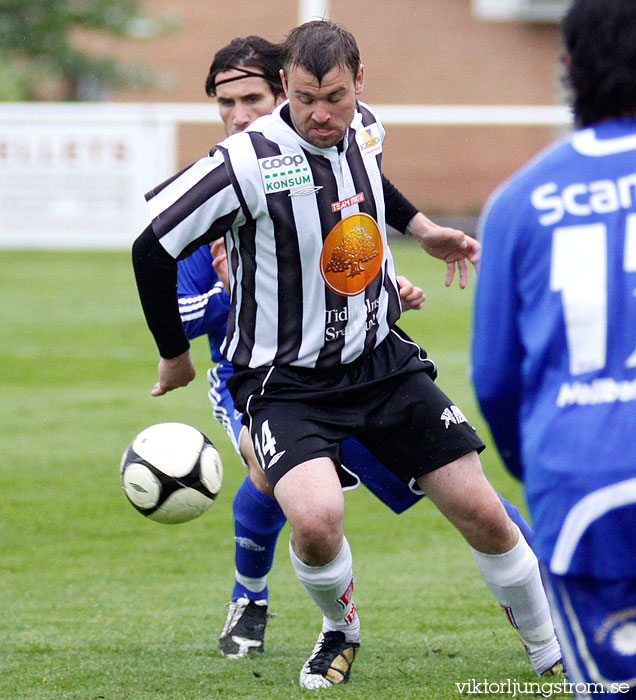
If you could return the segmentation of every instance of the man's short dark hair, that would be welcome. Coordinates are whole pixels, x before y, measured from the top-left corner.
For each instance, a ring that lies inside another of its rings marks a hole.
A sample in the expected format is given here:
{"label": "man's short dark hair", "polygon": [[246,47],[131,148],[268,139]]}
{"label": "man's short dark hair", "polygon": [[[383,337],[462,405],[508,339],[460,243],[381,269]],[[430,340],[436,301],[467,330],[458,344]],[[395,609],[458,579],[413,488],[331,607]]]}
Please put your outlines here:
{"label": "man's short dark hair", "polygon": [[215,55],[206,80],[205,86],[206,94],[211,97],[216,96],[216,78],[219,73],[231,70],[242,70],[247,69],[245,77],[249,77],[250,69],[259,74],[267,81],[276,97],[284,93],[279,71],[282,65],[281,45],[272,43],[259,36],[251,35],[246,37],[235,37],[229,44],[218,51]]}
{"label": "man's short dark hair", "polygon": [[578,126],[588,126],[609,118],[617,118],[630,115],[636,116],[636,0],[574,0],[562,23],[562,31],[567,55],[568,74],[565,81],[572,93],[571,101]]}
{"label": "man's short dark hair", "polygon": [[316,78],[320,84],[325,75],[335,67],[348,68],[351,72],[355,81],[360,63],[360,53],[355,39],[352,34],[342,27],[328,21],[316,20],[301,25],[291,30],[282,45],[283,61],[283,66],[286,72],[289,67],[298,66]]}

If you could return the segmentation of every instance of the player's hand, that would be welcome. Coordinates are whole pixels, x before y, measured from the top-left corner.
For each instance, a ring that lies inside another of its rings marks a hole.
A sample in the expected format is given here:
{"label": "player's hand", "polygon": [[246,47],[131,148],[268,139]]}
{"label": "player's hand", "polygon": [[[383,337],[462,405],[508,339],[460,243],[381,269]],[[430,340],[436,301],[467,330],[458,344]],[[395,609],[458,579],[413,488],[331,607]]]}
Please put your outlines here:
{"label": "player's hand", "polygon": [[418,241],[421,247],[430,255],[446,262],[447,267],[445,281],[446,287],[451,285],[457,268],[459,271],[459,284],[462,289],[466,287],[468,276],[467,260],[474,265],[479,261],[481,245],[477,240],[456,229],[437,225],[422,214],[418,212],[409,224],[408,230]]}
{"label": "player's hand", "polygon": [[406,277],[397,275],[396,279],[398,283],[402,311],[415,310],[421,309],[426,299],[425,295],[422,289],[413,285]]}
{"label": "player's hand", "polygon": [[227,252],[224,240],[222,237],[213,241],[210,245],[210,250],[213,257],[213,267],[217,275],[221,281],[227,293],[229,294],[229,278]]}
{"label": "player's hand", "polygon": [[195,370],[188,350],[186,352],[174,358],[169,359],[161,358],[158,367],[158,374],[159,380],[155,385],[151,392],[151,396],[160,396],[174,389],[185,386],[195,378]]}

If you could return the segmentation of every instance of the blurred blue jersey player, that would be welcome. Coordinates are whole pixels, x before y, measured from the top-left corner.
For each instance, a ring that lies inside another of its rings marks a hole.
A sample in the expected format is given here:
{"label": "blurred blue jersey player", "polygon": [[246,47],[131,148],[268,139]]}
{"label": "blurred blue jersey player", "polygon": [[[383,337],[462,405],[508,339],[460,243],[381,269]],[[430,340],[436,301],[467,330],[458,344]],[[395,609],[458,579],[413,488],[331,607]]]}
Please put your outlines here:
{"label": "blurred blue jersey player", "polygon": [[620,690],[636,696],[636,258],[636,2],[632,0],[574,0],[563,22],[565,60],[577,130],[536,158],[497,192],[482,216],[483,252],[476,296],[473,354],[473,377],[477,395],[503,459],[512,473],[522,476],[536,536],[535,549],[548,574],[557,627],[571,681],[596,684],[579,696],[603,697]]}
{"label": "blurred blue jersey player", "polygon": [[[211,357],[215,365],[207,374],[210,384],[209,397],[217,420],[222,424],[249,472],[233,499],[235,554],[235,581],[225,623],[219,641],[221,652],[232,659],[263,651],[264,633],[267,617],[268,592],[266,576],[272,566],[276,542],[285,520],[254,454],[248,432],[226,386],[226,382],[233,372],[232,365],[221,356],[220,347],[225,335],[230,299],[224,287],[227,277],[227,262],[223,240],[203,246],[178,264],[178,293],[181,318],[188,338],[208,335]],[[259,37],[235,38],[215,55],[206,83],[206,92],[217,100],[227,135],[241,131],[257,118],[272,111],[284,96],[279,74],[280,56],[278,47]],[[361,481],[381,500],[398,514],[421,498],[388,470],[356,440],[348,439],[341,446],[343,488],[353,487]],[[403,309],[419,309],[424,301],[423,292],[404,278],[398,277]],[[532,533],[518,510],[502,497],[506,510],[530,542]]]}

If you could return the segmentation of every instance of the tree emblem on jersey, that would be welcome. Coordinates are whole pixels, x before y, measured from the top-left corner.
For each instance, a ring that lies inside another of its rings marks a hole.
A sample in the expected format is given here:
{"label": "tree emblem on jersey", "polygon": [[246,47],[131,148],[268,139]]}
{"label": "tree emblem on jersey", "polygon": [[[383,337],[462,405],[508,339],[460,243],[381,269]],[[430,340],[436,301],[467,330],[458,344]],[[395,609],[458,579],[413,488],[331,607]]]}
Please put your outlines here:
{"label": "tree emblem on jersey", "polygon": [[343,272],[349,270],[347,277],[354,277],[363,273],[364,269],[363,264],[378,256],[380,252],[373,239],[365,230],[363,226],[355,226],[344,233],[342,243],[333,250],[330,261],[325,268],[325,272]]}
{"label": "tree emblem on jersey", "polygon": [[384,255],[383,239],[378,224],[370,215],[358,212],[350,215],[337,222],[324,241],[320,261],[320,271],[327,286],[336,293],[345,296],[354,296],[363,291],[379,274],[383,265]]}

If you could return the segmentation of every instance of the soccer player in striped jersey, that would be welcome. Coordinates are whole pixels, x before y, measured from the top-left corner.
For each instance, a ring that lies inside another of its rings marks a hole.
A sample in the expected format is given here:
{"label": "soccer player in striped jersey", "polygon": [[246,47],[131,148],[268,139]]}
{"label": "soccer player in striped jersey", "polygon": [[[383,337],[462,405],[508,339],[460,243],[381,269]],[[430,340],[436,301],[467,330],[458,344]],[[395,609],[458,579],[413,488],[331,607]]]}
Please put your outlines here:
{"label": "soccer player in striped jersey", "polygon": [[633,438],[636,425],[636,3],[632,0],[574,0],[562,22],[566,70],[577,129],[537,156],[493,195],[480,219],[483,250],[474,310],[473,375],[477,396],[506,466],[514,474],[522,477],[536,533],[537,553],[544,567],[568,674],[580,697],[636,697],[636,451]]}
{"label": "soccer player in striped jersey", "polygon": [[[311,22],[291,31],[284,45],[284,84],[289,101],[218,145],[211,155],[148,194],[154,221],[134,244],[134,260],[141,300],[161,356],[155,396],[188,383],[195,376],[174,293],[176,260],[204,243],[225,235],[230,271],[231,303],[223,353],[235,366],[229,385],[237,407],[243,412],[260,465],[291,526],[290,555],[296,573],[324,617],[317,644],[301,671],[299,683],[303,688],[324,688],[347,680],[359,645],[360,623],[353,599],[353,559],[343,531],[344,501],[335,465],[340,461],[340,443],[353,435],[403,481],[420,487],[468,540],[485,583],[511,615],[538,674],[550,671],[560,657],[535,557],[484,476],[477,454],[484,446],[458,407],[434,385],[435,363],[395,325],[400,312],[399,293],[387,240],[385,194],[380,170],[384,129],[371,109],[357,100],[362,91],[364,71],[354,38],[342,28],[327,22]],[[425,250],[446,261],[449,284],[458,265],[462,287],[466,284],[467,260],[476,260],[479,246],[459,231],[435,228],[418,212],[405,226]]]}
{"label": "soccer player in striped jersey", "polygon": [[[212,360],[217,364],[207,373],[210,384],[209,396],[215,417],[223,426],[248,469],[248,475],[233,498],[235,554],[235,581],[219,644],[222,653],[232,659],[264,651],[264,634],[268,616],[268,596],[267,575],[272,566],[277,538],[286,520],[256,459],[247,430],[241,421],[242,416],[235,408],[225,380],[234,373],[232,367],[222,356],[220,349],[225,333],[230,300],[224,288],[227,284],[227,258],[222,238],[210,246],[205,245],[178,262],[178,293],[181,318],[189,340],[207,334]],[[258,117],[271,112],[285,98],[280,73],[281,62],[280,47],[258,36],[236,37],[215,55],[206,82],[206,94],[216,97],[227,136],[241,131]],[[362,481],[378,498],[399,514],[421,498],[387,470],[357,441],[350,439],[342,447],[343,466],[341,476],[345,488],[353,488]],[[403,277],[398,277],[403,310],[422,308],[424,293]],[[398,199],[393,208],[410,206]]]}
{"label": "soccer player in striped jersey", "polygon": [[[223,239],[218,239],[210,246],[205,245],[178,263],[178,292],[181,318],[189,340],[207,334],[212,359],[216,365],[207,372],[210,385],[209,395],[215,417],[223,426],[248,470],[248,475],[235,494],[232,505],[235,547],[235,581],[219,643],[221,652],[232,659],[264,651],[264,635],[268,617],[268,594],[267,575],[272,567],[277,538],[286,520],[273,495],[255,455],[247,429],[242,423],[242,416],[235,408],[226,381],[233,373],[232,366],[222,356],[220,349],[225,333],[230,300],[224,287],[228,287],[227,260]],[[258,117],[271,112],[285,98],[279,71],[281,64],[280,47],[258,36],[235,38],[215,54],[206,82],[206,93],[217,100],[227,136],[241,131]],[[376,496],[397,513],[403,512],[421,498],[388,470],[353,437],[344,441],[341,448],[342,466],[341,478],[344,488],[352,488],[362,481]],[[420,309],[424,301],[423,291],[403,277],[397,276],[403,310]],[[389,185],[385,185],[388,212],[416,210]],[[517,508],[500,495],[507,511],[529,541],[532,536],[530,528]]]}

